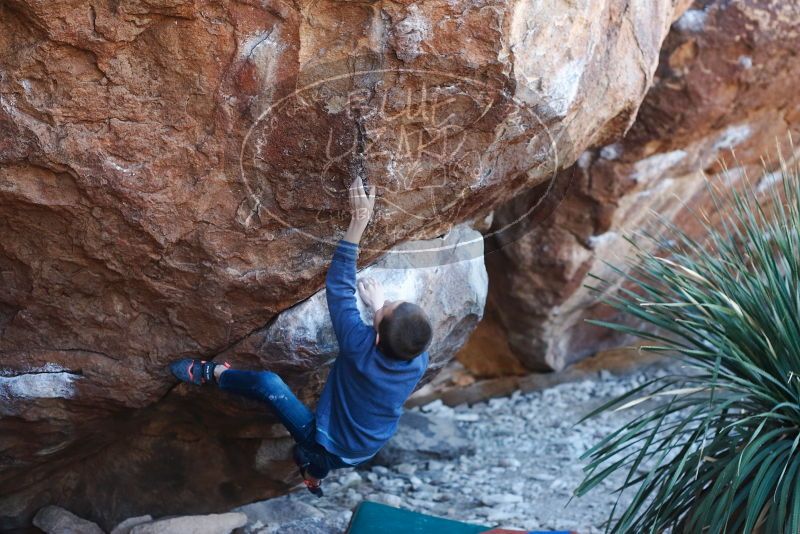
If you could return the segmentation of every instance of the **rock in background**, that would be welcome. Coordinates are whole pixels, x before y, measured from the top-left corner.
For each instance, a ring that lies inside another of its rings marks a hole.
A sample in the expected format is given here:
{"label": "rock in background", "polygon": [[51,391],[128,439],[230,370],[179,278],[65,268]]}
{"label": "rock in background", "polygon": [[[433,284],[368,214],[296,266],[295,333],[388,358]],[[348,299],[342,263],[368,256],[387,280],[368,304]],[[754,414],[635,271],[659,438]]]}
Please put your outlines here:
{"label": "rock in background", "polygon": [[[479,3],[437,0],[408,4],[325,1],[321,2],[113,1],[13,0],[0,4],[0,352],[0,529],[27,524],[40,503],[57,502],[108,525],[136,513],[136,503],[156,514],[203,512],[284,491],[287,471],[251,471],[253,457],[263,466],[286,455],[285,446],[238,404],[226,409],[227,419],[200,418],[189,409],[198,399],[169,393],[173,383],[164,366],[175,357],[199,354],[211,358],[238,345],[251,365],[281,370],[304,369],[286,379],[313,398],[320,378],[305,371],[315,354],[259,352],[248,345],[279,313],[318,291],[336,238],[347,224],[345,188],[357,172],[379,187],[380,200],[362,259],[366,265],[399,242],[438,235],[549,178],[553,171],[572,162],[589,145],[609,142],[627,130],[652,80],[667,26],[687,4],[683,0],[546,2],[495,0]],[[214,468],[195,469],[199,456],[222,458]]]}
{"label": "rock in background", "polygon": [[[529,370],[560,370],[570,363],[626,341],[614,333],[585,323],[585,318],[608,319],[614,316],[583,284],[596,285],[586,275],[590,272],[617,280],[604,261],[620,265],[630,247],[622,238],[653,225],[655,212],[695,235],[701,235],[698,221],[690,211],[713,214],[702,173],[713,176],[721,171],[721,163],[733,168],[741,165],[753,180],[761,175],[761,156],[775,156],[778,143],[785,157],[792,157],[786,132],[797,132],[800,116],[800,94],[794,87],[800,75],[800,6],[796,3],[753,0],[738,2],[699,0],[673,26],[664,45],[654,84],[642,105],[635,124],[623,140],[584,153],[569,173],[573,175],[570,194],[546,223],[487,257],[490,282],[487,316],[459,358],[468,367],[483,375],[515,373],[508,361],[515,358]],[[532,200],[522,197],[495,211],[495,226],[513,219]],[[485,343],[507,337],[491,358],[486,358]],[[734,184],[743,176],[738,168],[732,175]]]}

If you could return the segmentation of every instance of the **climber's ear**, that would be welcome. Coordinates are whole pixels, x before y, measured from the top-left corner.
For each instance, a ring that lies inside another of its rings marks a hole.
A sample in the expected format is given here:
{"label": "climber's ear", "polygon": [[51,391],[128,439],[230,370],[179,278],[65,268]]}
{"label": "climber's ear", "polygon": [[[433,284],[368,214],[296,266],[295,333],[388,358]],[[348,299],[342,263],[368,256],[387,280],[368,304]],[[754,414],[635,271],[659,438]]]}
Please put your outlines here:
{"label": "climber's ear", "polygon": [[377,346],[379,342],[380,334],[378,333],[376,333],[375,344]]}

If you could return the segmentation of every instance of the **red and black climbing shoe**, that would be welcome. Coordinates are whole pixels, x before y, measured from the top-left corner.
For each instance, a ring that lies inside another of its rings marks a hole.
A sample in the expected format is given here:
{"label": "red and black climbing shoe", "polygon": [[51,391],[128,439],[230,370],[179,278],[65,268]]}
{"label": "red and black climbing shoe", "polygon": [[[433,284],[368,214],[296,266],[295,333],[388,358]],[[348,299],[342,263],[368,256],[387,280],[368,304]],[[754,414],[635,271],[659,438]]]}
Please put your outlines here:
{"label": "red and black climbing shoe", "polygon": [[307,489],[313,494],[320,498],[324,495],[321,485],[322,481],[309,476],[305,471],[301,469],[301,474],[303,477],[303,481]]}
{"label": "red and black climbing shoe", "polygon": [[223,365],[228,368],[231,366],[227,362],[219,363],[212,361],[207,361],[198,359],[184,358],[172,362],[169,366],[172,373],[178,380],[198,385],[202,385],[208,383],[215,383],[214,372],[217,365]]}
{"label": "red and black climbing shoe", "polygon": [[323,497],[324,493],[321,487],[321,480],[314,477],[308,474],[308,468],[311,463],[304,461],[297,445],[294,445],[292,449],[292,456],[298,468],[304,484],[311,493],[318,497]]}

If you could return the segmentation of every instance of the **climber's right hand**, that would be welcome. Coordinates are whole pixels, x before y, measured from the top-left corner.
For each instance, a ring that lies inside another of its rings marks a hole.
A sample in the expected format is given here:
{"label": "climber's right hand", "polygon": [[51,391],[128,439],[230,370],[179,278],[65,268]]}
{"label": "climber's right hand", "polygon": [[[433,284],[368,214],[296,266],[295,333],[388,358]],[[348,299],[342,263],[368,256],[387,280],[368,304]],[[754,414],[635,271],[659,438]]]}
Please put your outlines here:
{"label": "climber's right hand", "polygon": [[372,216],[374,208],[376,194],[376,190],[374,185],[370,187],[369,195],[365,190],[361,177],[356,177],[349,189],[349,197],[351,212],[351,216],[350,225],[344,239],[347,241],[358,244]]}

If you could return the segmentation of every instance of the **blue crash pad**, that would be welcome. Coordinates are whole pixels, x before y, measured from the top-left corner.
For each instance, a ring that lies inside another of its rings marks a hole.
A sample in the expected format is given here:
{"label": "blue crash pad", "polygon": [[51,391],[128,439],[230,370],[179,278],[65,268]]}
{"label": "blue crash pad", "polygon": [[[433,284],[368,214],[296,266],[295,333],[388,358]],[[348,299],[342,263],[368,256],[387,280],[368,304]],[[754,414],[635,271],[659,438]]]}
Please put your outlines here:
{"label": "blue crash pad", "polygon": [[502,530],[487,526],[471,524],[428,515],[365,500],[356,507],[347,530],[347,534],[482,534],[487,534],[493,532],[497,534],[572,534],[565,531],[522,531]]}

